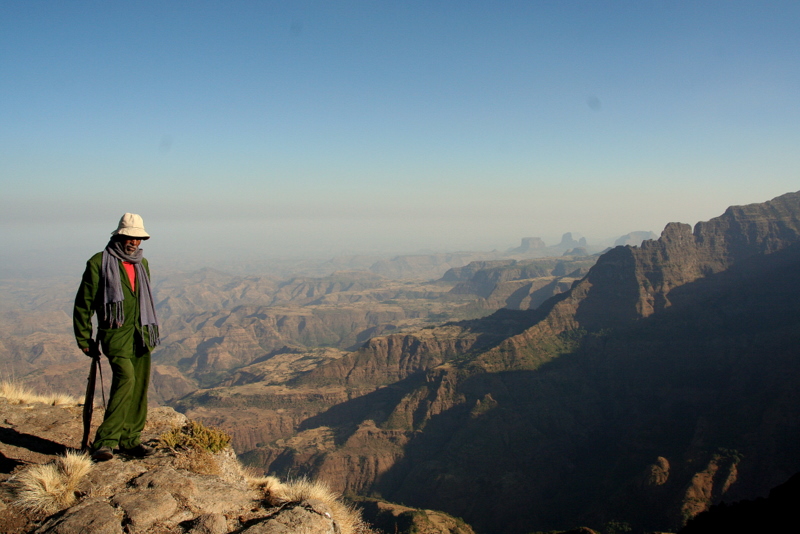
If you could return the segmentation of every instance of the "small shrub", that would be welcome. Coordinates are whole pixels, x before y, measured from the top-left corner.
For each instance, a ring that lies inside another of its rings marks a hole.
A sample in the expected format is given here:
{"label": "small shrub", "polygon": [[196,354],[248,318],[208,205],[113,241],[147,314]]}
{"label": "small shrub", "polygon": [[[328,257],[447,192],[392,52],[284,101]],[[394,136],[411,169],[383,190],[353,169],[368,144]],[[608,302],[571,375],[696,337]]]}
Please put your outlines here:
{"label": "small shrub", "polygon": [[158,439],[163,446],[174,450],[179,449],[202,451],[206,451],[212,453],[216,453],[221,451],[229,445],[232,437],[224,431],[208,427],[197,421],[189,421],[188,424],[182,427],[177,427],[163,434]]}

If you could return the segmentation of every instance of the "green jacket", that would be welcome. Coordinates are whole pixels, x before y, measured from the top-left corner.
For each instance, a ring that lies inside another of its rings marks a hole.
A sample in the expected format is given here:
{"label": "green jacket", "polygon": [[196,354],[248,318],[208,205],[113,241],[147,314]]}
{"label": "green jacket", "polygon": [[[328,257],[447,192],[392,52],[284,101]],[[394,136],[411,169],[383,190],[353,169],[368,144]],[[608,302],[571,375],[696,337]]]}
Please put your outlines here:
{"label": "green jacket", "polygon": [[[92,334],[91,316],[97,313],[98,319],[98,337],[105,355],[115,357],[130,357],[150,350],[148,326],[141,326],[138,295],[141,284],[137,282],[135,293],[132,289],[126,272],[120,260],[120,277],[123,288],[123,296],[124,324],[118,328],[112,328],[103,318],[103,290],[100,278],[102,263],[102,251],[88,260],[75,300],[73,312],[73,325],[78,347],[82,349],[88,347]],[[142,263],[149,279],[149,266],[147,260],[143,258]]]}

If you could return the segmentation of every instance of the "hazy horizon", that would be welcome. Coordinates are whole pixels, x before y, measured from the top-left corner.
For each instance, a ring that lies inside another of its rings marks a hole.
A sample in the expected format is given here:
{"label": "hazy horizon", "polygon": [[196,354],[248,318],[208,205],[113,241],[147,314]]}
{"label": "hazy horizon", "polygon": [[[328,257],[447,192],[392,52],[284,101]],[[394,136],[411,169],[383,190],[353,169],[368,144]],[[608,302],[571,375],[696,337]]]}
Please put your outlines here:
{"label": "hazy horizon", "polygon": [[42,270],[80,272],[85,259],[100,248],[124,211],[140,213],[153,239],[142,246],[155,263],[186,260],[192,267],[239,258],[330,257],[346,253],[375,254],[506,249],[533,235],[555,245],[564,232],[578,232],[594,243],[639,230],[660,232],[669,221],[693,224],[720,215],[728,206],[762,202],[799,188],[800,95],[800,4],[793,2],[661,3],[613,2],[509,2],[494,6],[476,2],[379,3],[363,2],[195,2],[112,4],[79,1],[70,3],[10,2],[0,4],[0,185],[0,277]]}

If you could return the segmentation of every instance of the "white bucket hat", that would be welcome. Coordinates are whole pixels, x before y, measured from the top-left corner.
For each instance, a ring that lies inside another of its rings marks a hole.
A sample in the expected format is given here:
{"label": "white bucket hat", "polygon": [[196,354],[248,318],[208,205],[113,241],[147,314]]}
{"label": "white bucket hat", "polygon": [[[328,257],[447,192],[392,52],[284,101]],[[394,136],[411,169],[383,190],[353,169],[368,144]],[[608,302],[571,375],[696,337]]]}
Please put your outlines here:
{"label": "white bucket hat", "polygon": [[112,232],[112,236],[121,235],[138,238],[144,240],[149,239],[150,235],[145,231],[142,218],[139,214],[125,213],[121,218],[117,229]]}

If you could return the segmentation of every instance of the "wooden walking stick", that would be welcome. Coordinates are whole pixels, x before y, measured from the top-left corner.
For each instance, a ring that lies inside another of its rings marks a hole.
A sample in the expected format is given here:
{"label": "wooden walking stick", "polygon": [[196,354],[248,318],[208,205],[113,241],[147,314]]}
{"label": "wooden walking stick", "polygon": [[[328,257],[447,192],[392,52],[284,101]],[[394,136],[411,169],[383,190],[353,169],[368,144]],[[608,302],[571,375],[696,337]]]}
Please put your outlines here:
{"label": "wooden walking stick", "polygon": [[[86,354],[91,357],[92,361],[88,378],[83,410],[83,436],[81,444],[81,449],[85,451],[89,450],[89,438],[94,406],[94,399],[96,379],[97,372],[100,367],[100,356],[101,354],[99,344],[95,339],[89,339],[89,352]],[[101,380],[101,391],[104,397],[102,378],[102,371],[100,368]]]}

